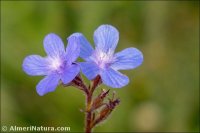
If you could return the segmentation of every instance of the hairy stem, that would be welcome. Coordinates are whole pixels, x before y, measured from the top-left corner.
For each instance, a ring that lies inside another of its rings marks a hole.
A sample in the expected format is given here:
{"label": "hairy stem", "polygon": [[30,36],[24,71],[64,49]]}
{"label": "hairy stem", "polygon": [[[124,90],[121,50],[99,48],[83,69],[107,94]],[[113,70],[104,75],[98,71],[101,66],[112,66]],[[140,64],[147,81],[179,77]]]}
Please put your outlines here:
{"label": "hairy stem", "polygon": [[[114,94],[113,92],[113,97],[111,100],[110,98],[108,102],[105,102],[105,98],[108,96],[109,90],[102,89],[102,90],[99,95],[98,95],[93,98],[93,94],[96,89],[102,82],[101,77],[98,75],[93,81],[92,79],[92,84],[91,84],[88,86],[86,86],[82,78],[81,79],[81,75],[79,75],[69,84],[65,85],[63,84],[64,86],[68,86],[70,85],[75,87],[83,91],[85,95],[86,99],[85,116],[85,133],[91,133],[93,128],[101,122],[105,120],[110,114],[113,110],[119,103],[120,102],[118,98],[116,100],[114,97],[115,92]],[[99,108],[99,112],[98,113],[96,112]]]}
{"label": "hairy stem", "polygon": [[86,113],[85,128],[85,133],[91,133],[93,126],[92,127],[93,122],[92,118],[93,112],[92,108],[93,100],[93,93],[94,91],[101,82],[101,80],[100,76],[98,76],[93,80],[91,88],[89,85],[88,89],[87,87],[88,93],[86,96]]}
{"label": "hairy stem", "polygon": [[92,127],[91,128],[92,116],[92,112],[91,108],[92,102],[92,94],[90,91],[89,95],[86,96],[86,122],[85,120],[86,124],[85,122],[86,126],[85,124],[86,128],[85,126],[85,132],[87,133],[91,133]]}

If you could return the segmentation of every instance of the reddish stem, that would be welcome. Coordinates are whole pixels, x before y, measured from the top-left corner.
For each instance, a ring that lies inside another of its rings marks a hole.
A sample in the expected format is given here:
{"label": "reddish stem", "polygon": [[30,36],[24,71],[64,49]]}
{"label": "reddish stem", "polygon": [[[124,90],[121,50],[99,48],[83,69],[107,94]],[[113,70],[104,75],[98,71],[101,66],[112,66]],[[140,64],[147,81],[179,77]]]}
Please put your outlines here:
{"label": "reddish stem", "polygon": [[85,123],[86,121],[85,126],[86,126],[85,129],[85,133],[91,133],[93,127],[92,124],[93,120],[92,122],[92,110],[93,112],[92,108],[93,100],[92,102],[93,93],[94,91],[101,82],[101,79],[99,75],[93,80],[92,86],[87,88],[88,92],[88,94],[86,96],[86,119]]}
{"label": "reddish stem", "polygon": [[85,125],[86,123],[85,127],[86,125],[85,129],[85,133],[91,133],[92,127],[91,128],[92,116],[92,112],[91,108],[92,102],[92,93],[90,92],[86,97],[86,121]]}
{"label": "reddish stem", "polygon": [[[114,94],[116,93],[113,93],[113,98],[108,100],[110,101],[108,103],[104,103],[104,100],[107,95],[108,95],[109,91],[110,90],[104,91],[106,90],[102,90],[100,94],[96,97],[93,100],[93,93],[98,86],[99,85],[102,83],[101,77],[98,75],[92,82],[92,84],[87,87],[83,81],[80,74],[69,84],[65,85],[64,84],[62,85],[67,86],[71,85],[78,88],[84,92],[86,97],[86,101],[85,116],[85,133],[91,133],[93,128],[98,124],[106,119],[110,114],[113,110],[119,103],[120,102],[118,98],[116,99],[114,99]],[[101,107],[103,106],[105,107],[101,109],[97,116],[96,115],[95,110]]]}

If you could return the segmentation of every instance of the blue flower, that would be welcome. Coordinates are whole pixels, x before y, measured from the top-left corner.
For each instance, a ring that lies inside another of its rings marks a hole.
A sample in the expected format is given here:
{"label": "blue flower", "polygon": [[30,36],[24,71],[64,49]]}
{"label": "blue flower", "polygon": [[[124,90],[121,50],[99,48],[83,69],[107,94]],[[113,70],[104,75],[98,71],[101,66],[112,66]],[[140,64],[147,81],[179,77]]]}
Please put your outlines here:
{"label": "blue flower", "polygon": [[134,48],[129,48],[125,49],[122,51],[115,54],[114,53],[116,47],[119,39],[119,33],[116,28],[110,25],[100,25],[102,26],[98,27],[94,33],[94,42],[96,47],[94,50],[92,47],[85,37],[80,33],[75,33],[71,35],[77,37],[77,42],[78,40],[81,46],[80,57],[84,59],[87,62],[81,62],[80,65],[83,73],[87,78],[91,80],[93,79],[98,75],[100,75],[104,84],[111,87],[116,88],[120,88],[128,84],[129,80],[129,78],[118,71],[118,70],[122,70],[133,69],[137,67],[142,64],[143,60],[143,56],[142,54],[138,49]]}
{"label": "blue flower", "polygon": [[76,37],[69,36],[68,41],[68,45],[65,52],[65,50],[64,45],[60,37],[55,34],[51,33],[45,37],[43,42],[45,51],[46,51],[47,55],[46,57],[42,57],[38,55],[31,55],[26,57],[23,62],[23,70],[29,75],[33,76],[44,75],[45,77],[40,81],[36,87],[37,93],[41,96],[49,92],[51,92],[55,90],[60,81],[60,80],[65,84],[66,84],[72,81],[80,71],[80,67],[75,63],[73,62],[78,58],[80,51],[80,45],[77,44]]}

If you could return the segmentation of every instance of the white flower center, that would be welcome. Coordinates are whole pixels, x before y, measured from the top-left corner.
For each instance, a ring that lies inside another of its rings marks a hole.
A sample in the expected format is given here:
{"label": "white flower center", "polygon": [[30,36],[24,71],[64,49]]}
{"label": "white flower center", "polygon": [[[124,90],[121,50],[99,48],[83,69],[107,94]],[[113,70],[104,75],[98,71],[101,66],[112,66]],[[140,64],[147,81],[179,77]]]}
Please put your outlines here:
{"label": "white flower center", "polygon": [[59,70],[62,65],[62,62],[60,58],[58,57],[51,58],[53,57],[49,58],[50,68],[53,70]]}
{"label": "white flower center", "polygon": [[110,56],[105,53],[101,51],[99,51],[97,58],[97,60],[104,62],[106,62],[110,60]]}
{"label": "white flower center", "polygon": [[93,58],[92,58],[97,65],[101,68],[103,69],[109,65],[109,64],[113,62],[113,51],[111,51],[109,50],[106,54],[104,51],[97,49],[96,49],[93,55]]}

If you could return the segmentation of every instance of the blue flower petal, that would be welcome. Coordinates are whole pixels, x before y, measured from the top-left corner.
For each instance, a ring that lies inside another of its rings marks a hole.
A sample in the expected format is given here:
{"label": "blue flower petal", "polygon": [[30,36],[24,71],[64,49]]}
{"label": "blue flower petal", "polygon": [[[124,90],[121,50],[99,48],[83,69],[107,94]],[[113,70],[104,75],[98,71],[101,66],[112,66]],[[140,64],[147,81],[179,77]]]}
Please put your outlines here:
{"label": "blue flower petal", "polygon": [[142,64],[143,60],[143,57],[142,52],[135,48],[128,48],[124,50],[115,54],[114,59],[115,57],[115,62],[110,66],[115,70],[123,70],[132,69],[137,67]]}
{"label": "blue flower petal", "polygon": [[80,63],[79,63],[81,67],[81,69],[84,75],[90,80],[94,79],[99,73],[100,71],[99,67],[93,62],[82,62]]}
{"label": "blue flower petal", "polygon": [[23,69],[27,74],[32,76],[43,75],[47,75],[49,74],[48,61],[47,62],[46,58],[44,58],[38,55],[29,55],[31,56],[27,56],[24,60],[22,65]]}
{"label": "blue flower petal", "polygon": [[129,78],[121,73],[112,69],[113,68],[108,68],[110,69],[106,69],[102,71],[100,75],[104,84],[113,88],[120,88],[128,84],[129,82]]}
{"label": "blue flower petal", "polygon": [[51,34],[48,34],[45,38],[43,42],[44,44],[44,48],[46,52],[49,56],[56,57],[54,56],[58,57],[63,56],[65,53],[64,45],[60,37],[57,35],[53,33],[49,33]]}
{"label": "blue flower petal", "polygon": [[78,39],[74,41],[77,41],[78,44],[80,44],[80,57],[86,60],[87,60],[88,57],[92,55],[93,51],[94,51],[91,45],[88,41],[84,36],[83,34],[79,33],[75,33],[70,36],[70,37],[74,36],[75,37]]}
{"label": "blue flower petal", "polygon": [[76,77],[80,70],[80,69],[79,65],[75,64],[73,64],[69,67],[65,68],[65,69],[61,76],[61,79],[64,84],[66,84],[70,82]]}
{"label": "blue flower petal", "polygon": [[49,92],[53,92],[56,88],[59,83],[60,78],[59,75],[55,74],[51,74],[45,77],[45,78],[40,81],[36,87],[37,93],[41,96],[42,96],[47,93]]}
{"label": "blue flower petal", "polygon": [[78,42],[78,38],[75,36],[71,36],[66,40],[68,40],[68,44],[66,50],[66,60],[70,63],[74,62],[78,57],[80,53],[80,44]]}
{"label": "blue flower petal", "polygon": [[117,45],[119,38],[119,34],[118,30],[114,27],[110,25],[102,25],[98,27],[94,33],[94,40],[95,44],[97,47],[97,49],[100,49],[104,51],[105,53],[109,51],[113,51],[113,53]]}

